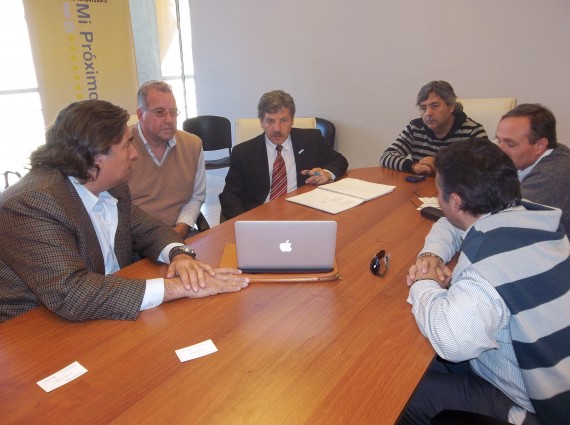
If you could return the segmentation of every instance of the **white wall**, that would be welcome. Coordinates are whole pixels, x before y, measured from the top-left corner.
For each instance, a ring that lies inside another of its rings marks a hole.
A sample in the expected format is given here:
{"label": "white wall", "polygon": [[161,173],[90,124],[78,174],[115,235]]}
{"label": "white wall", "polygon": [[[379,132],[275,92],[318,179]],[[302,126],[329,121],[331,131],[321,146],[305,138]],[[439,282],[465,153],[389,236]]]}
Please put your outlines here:
{"label": "white wall", "polygon": [[[570,123],[568,117],[570,98],[570,2],[566,0],[539,2],[535,0],[434,0],[428,1],[406,0],[393,1],[381,0],[289,0],[285,2],[270,0],[190,0],[198,114],[226,115],[233,123],[237,117],[256,117],[256,105],[261,94],[271,89],[283,89],[292,94],[297,104],[297,116],[319,116],[333,121],[337,128],[337,149],[348,158],[351,168],[377,165],[380,154],[394,139],[407,122],[418,115],[415,105],[416,94],[422,85],[434,79],[450,81],[459,97],[517,97],[518,103],[539,102],[550,108],[557,118],[559,140],[569,145]],[[496,129],[486,129],[491,137]]]}

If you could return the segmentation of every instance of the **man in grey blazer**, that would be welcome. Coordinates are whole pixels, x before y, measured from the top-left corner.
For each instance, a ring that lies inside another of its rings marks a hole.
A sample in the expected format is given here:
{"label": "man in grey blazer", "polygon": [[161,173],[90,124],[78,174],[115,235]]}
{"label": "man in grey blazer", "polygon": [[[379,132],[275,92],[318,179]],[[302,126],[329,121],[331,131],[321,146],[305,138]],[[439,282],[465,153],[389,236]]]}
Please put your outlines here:
{"label": "man in grey blazer", "polygon": [[520,104],[502,116],[496,132],[500,148],[509,156],[517,168],[523,197],[533,202],[555,207],[562,209],[562,216],[561,223],[565,226],[566,233],[570,238],[570,149],[566,146],[558,143],[556,132],[556,119],[550,110],[539,104]]}
{"label": "man in grey blazer", "polygon": [[319,130],[292,128],[294,124],[295,106],[293,98],[287,93],[279,89],[263,94],[258,105],[258,115],[263,133],[253,139],[237,145],[232,150],[230,164],[223,191],[219,196],[223,217],[229,219],[269,201],[270,194],[273,164],[277,155],[275,151],[277,146],[283,146],[282,154],[285,162],[287,181],[287,193],[305,184],[319,185],[328,183],[345,174],[348,164],[346,158],[331,148],[325,141]]}
{"label": "man in grey blazer", "polygon": [[[127,126],[129,112],[108,102],[97,100],[88,100],[73,103],[62,110],[46,134],[46,143],[31,154],[31,171],[0,195],[0,322],[8,320],[41,305],[69,320],[108,319],[135,320],[141,310],[154,307],[164,302],[184,297],[202,297],[223,292],[238,291],[249,283],[234,269],[216,269],[195,259],[196,255],[172,229],[132,204],[126,181],[132,162],[138,158],[132,143],[132,132]],[[134,250],[151,259],[170,264],[165,279],[127,279],[116,276],[114,272],[131,263]]]}

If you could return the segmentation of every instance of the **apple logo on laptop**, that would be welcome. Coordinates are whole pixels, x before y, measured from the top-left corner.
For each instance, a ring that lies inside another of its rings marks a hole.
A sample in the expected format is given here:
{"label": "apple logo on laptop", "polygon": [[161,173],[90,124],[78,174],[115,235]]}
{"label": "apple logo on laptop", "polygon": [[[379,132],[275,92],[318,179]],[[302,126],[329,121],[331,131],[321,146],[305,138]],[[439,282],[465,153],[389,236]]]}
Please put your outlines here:
{"label": "apple logo on laptop", "polygon": [[292,251],[292,247],[290,242],[288,239],[286,242],[280,243],[279,247],[282,252],[290,252]]}

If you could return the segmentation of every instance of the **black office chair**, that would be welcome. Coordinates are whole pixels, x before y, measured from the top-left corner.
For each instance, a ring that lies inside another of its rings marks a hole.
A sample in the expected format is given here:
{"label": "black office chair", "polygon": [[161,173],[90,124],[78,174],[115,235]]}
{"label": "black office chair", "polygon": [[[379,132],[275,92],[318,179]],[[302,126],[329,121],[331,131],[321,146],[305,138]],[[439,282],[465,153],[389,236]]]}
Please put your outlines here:
{"label": "black office chair", "polygon": [[451,410],[444,410],[430,420],[431,425],[455,425],[459,424],[466,425],[509,425],[508,422],[493,418],[486,415],[470,412]]}
{"label": "black office chair", "polygon": [[335,125],[331,122],[325,119],[316,117],[316,126],[321,132],[323,136],[329,145],[334,149],[334,143],[335,139],[336,131]]}
{"label": "black office chair", "polygon": [[197,218],[196,222],[196,226],[199,232],[203,232],[209,229],[210,229],[209,223],[207,221],[204,215],[200,212]]}
{"label": "black office chair", "polygon": [[206,160],[205,165],[206,169],[216,169],[229,167],[229,157],[232,147],[231,122],[226,117],[207,115],[187,119],[183,123],[183,130],[196,135],[201,138],[204,151],[212,151],[228,149],[228,155],[222,158],[211,160]]}
{"label": "black office chair", "polygon": [[13,171],[6,171],[2,174],[4,175],[5,184],[4,189],[8,188],[10,186],[9,175],[12,174],[16,176],[18,180],[20,177],[21,179],[21,175],[19,172]]}

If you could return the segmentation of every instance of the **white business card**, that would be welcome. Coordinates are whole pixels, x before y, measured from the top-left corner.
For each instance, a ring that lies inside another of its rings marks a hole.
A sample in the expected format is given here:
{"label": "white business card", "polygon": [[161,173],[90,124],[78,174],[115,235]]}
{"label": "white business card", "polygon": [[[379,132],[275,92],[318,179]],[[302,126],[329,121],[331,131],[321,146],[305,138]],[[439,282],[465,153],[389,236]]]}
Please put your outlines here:
{"label": "white business card", "polygon": [[80,364],[76,361],[63,369],[41,380],[37,383],[44,391],[49,392],[64,385],[73,380],[77,378],[88,371]]}
{"label": "white business card", "polygon": [[175,351],[180,361],[183,362],[205,356],[213,353],[218,351],[217,347],[214,344],[211,339],[199,343]]}

